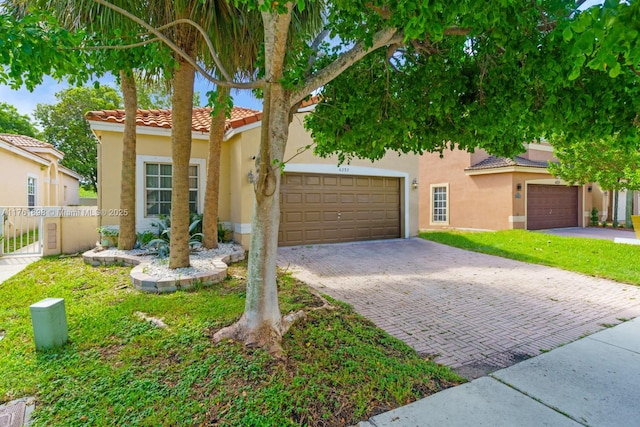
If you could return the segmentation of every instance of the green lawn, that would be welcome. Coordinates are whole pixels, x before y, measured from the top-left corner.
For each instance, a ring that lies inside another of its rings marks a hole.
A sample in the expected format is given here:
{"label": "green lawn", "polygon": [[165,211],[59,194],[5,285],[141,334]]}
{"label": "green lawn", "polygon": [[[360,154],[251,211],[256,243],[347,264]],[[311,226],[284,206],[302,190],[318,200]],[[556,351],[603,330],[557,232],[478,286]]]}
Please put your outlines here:
{"label": "green lawn", "polygon": [[[7,334],[0,342],[0,403],[28,395],[37,396],[35,426],[188,425],[270,426],[304,425],[317,426],[352,425],[372,415],[410,402],[461,381],[451,370],[419,357],[412,349],[373,326],[345,305],[335,302],[337,309],[312,311],[307,320],[293,326],[282,342],[287,359],[275,360],[261,350],[249,349],[232,341],[214,345],[209,339],[215,331],[238,318],[244,306],[246,264],[230,267],[230,277],[223,283],[209,288],[163,295],[145,294],[132,289],[129,283],[129,268],[115,266],[95,268],[84,265],[79,258],[45,258],[0,286],[0,330]],[[64,297],[69,327],[70,343],[61,349],[35,353],[28,306],[46,297]],[[280,275],[279,285],[282,312],[317,306],[321,303],[303,284],[286,275]],[[137,317],[136,311],[162,319],[169,327],[161,329]]]}
{"label": "green lawn", "polygon": [[4,244],[4,252],[8,254],[19,250],[24,247],[39,241],[39,231],[37,228],[30,231],[19,236],[8,238],[5,235],[5,239],[0,240],[0,244]]}
{"label": "green lawn", "polygon": [[97,192],[93,190],[86,189],[82,187],[80,187],[79,192],[79,197],[84,198],[96,198],[97,196]]}
{"label": "green lawn", "polygon": [[427,232],[419,234],[422,238],[460,248],[536,264],[540,264],[636,285],[640,285],[640,246],[626,245],[598,239],[563,237],[521,230],[507,230],[495,232],[465,232],[461,231]]}

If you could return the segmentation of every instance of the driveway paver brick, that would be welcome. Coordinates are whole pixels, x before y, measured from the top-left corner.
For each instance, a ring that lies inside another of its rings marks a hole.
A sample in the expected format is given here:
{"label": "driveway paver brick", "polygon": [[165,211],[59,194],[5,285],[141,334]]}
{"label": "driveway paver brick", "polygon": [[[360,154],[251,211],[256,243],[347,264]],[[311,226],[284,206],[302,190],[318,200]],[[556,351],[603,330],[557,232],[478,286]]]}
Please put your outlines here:
{"label": "driveway paver brick", "polygon": [[607,324],[615,324],[640,315],[640,287],[592,277],[566,271],[463,250],[420,239],[412,239],[278,248],[278,263],[281,268],[290,269],[296,277],[322,292],[352,305],[355,310],[392,335],[416,349],[420,354],[433,356],[438,363],[456,368],[464,377],[474,378],[508,366],[605,328]]}

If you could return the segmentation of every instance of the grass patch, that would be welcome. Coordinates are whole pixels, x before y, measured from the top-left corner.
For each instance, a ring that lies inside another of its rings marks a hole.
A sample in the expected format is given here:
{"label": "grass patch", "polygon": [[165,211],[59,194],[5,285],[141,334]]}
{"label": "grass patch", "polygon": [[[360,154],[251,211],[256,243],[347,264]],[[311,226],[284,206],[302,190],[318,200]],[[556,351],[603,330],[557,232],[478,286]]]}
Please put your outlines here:
{"label": "grass patch", "polygon": [[[0,343],[0,403],[27,395],[38,396],[34,426],[187,425],[268,426],[306,425],[313,426],[351,425],[374,414],[408,403],[461,381],[451,370],[421,358],[410,348],[356,314],[349,306],[335,302],[339,309],[313,311],[307,320],[295,325],[282,341],[287,358],[278,362],[261,350],[253,350],[232,342],[213,345],[210,340],[214,332],[237,319],[244,309],[246,264],[231,265],[227,281],[195,291],[160,295],[145,294],[132,289],[129,283],[129,267],[94,267],[85,266],[79,258],[45,258],[0,285],[0,329],[7,333]],[[35,353],[28,306],[46,297],[65,297],[71,343],[62,348]],[[281,272],[279,279],[281,309],[285,312],[322,304],[305,285]],[[161,330],[136,316],[136,311],[162,319],[169,327]]]}
{"label": "grass patch", "polygon": [[0,243],[5,245],[4,248],[4,253],[8,253],[7,254],[15,252],[31,244],[39,242],[39,232],[38,227],[19,236],[9,238],[5,237]]}
{"label": "grass patch", "polygon": [[97,192],[91,189],[86,189],[82,187],[80,187],[79,190],[79,197],[84,198],[97,198]]}
{"label": "grass patch", "polygon": [[593,276],[636,285],[640,285],[640,246],[617,244],[611,241],[587,238],[564,237],[522,230],[506,230],[494,232],[466,232],[462,231],[426,232],[419,234],[422,238],[455,247],[531,263],[545,265]]}

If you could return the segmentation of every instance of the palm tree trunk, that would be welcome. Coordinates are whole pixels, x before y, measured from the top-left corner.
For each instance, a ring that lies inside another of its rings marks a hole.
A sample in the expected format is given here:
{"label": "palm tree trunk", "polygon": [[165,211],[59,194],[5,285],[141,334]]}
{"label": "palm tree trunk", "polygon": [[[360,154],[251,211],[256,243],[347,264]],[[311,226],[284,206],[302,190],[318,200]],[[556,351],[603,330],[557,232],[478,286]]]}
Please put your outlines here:
{"label": "palm tree trunk", "polygon": [[173,165],[172,176],[171,229],[169,267],[173,269],[186,267],[190,266],[189,255],[189,166],[191,151],[193,84],[194,86],[195,70],[191,65],[184,61],[180,61],[174,73],[173,80],[172,109],[172,159]]}
{"label": "palm tree trunk", "polygon": [[135,207],[136,187],[135,181],[136,163],[136,125],[137,97],[136,84],[133,75],[122,70],[120,72],[121,86],[125,107],[125,122],[123,138],[121,177],[120,210],[128,214],[119,216],[119,231],[118,246],[120,249],[127,250],[133,249],[136,241],[136,211]]}
{"label": "palm tree trunk", "polygon": [[[207,172],[207,181],[205,194],[203,218],[203,246],[208,249],[218,248],[218,224],[220,165],[221,150],[226,120],[226,108],[219,107],[217,113],[212,117],[209,138],[209,146]],[[230,88],[219,87],[217,100],[218,106],[225,104],[230,92]]]}

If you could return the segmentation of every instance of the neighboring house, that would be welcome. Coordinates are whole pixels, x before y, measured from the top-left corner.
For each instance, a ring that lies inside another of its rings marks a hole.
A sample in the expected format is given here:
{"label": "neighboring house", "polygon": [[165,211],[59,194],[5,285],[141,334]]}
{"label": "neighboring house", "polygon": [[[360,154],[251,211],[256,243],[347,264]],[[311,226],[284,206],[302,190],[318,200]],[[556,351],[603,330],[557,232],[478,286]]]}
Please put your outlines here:
{"label": "neighboring house", "polygon": [[420,229],[457,228],[494,230],[509,229],[525,229],[532,230],[567,227],[583,227],[589,225],[590,210],[595,206],[599,211],[603,211],[603,194],[596,185],[569,186],[563,181],[549,174],[547,170],[548,163],[555,160],[552,147],[544,143],[528,144],[526,153],[510,159],[493,156],[482,150],[471,153],[459,150],[447,151],[441,159],[438,153],[424,154],[420,160]]}
{"label": "neighboring house", "polygon": [[[285,245],[340,242],[415,236],[418,231],[418,192],[411,183],[418,178],[419,156],[391,153],[379,161],[358,160],[339,166],[335,157],[325,159],[312,155],[313,140],[303,126],[303,118],[314,106],[310,106],[296,113],[291,124],[281,188],[281,218],[279,244]],[[235,240],[248,248],[254,200],[253,181],[256,176],[255,160],[259,147],[262,112],[235,106],[227,122],[221,157],[219,208],[219,219],[233,231]],[[137,117],[136,227],[138,231],[153,229],[152,224],[159,214],[169,215],[171,196],[171,110],[138,110]],[[122,145],[124,110],[102,110],[87,113],[86,117],[98,141],[98,208],[107,215],[100,217],[101,225],[118,225],[118,216],[108,214],[118,210],[120,197]],[[211,109],[198,108],[193,110],[193,124],[190,178],[192,184],[190,189],[191,211],[201,213],[203,209]]]}
{"label": "neighboring house", "polygon": [[60,206],[77,205],[79,201],[79,181],[82,176],[59,164],[65,155],[50,144],[28,136],[8,134],[0,134],[0,199],[0,206],[4,207],[11,206],[29,207],[42,206]]}

